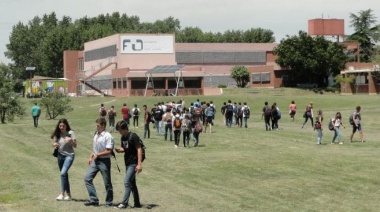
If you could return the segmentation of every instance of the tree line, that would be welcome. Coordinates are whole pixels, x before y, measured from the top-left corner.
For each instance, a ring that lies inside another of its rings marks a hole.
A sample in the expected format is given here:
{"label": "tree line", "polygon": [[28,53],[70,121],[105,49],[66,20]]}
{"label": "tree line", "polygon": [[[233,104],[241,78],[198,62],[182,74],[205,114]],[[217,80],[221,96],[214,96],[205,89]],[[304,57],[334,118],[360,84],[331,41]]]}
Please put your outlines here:
{"label": "tree line", "polygon": [[70,17],[64,16],[59,20],[54,12],[41,16],[36,16],[26,24],[19,22],[13,27],[7,46],[7,50],[5,56],[14,62],[10,65],[15,77],[26,80],[25,67],[29,66],[33,66],[37,68],[36,73],[38,75],[53,77],[63,77],[63,50],[83,50],[84,43],[90,41],[119,33],[149,33],[153,34],[162,33],[171,33],[175,34],[176,42],[183,42],[236,43],[266,43],[275,41],[272,30],[258,28],[252,28],[245,31],[241,30],[228,30],[223,33],[203,32],[199,27],[187,27],[181,29],[180,20],[170,17],[152,23],[148,22],[141,22],[138,16],[130,16],[116,12],[91,18],[87,16],[73,21]]}

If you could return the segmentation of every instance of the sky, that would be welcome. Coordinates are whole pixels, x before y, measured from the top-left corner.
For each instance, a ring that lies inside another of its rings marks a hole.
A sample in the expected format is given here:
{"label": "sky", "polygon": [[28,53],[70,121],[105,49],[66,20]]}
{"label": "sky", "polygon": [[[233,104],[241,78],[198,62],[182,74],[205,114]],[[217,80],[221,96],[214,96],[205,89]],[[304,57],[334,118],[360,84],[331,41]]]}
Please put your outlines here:
{"label": "sky", "polygon": [[171,16],[179,20],[181,28],[190,27],[198,27],[205,32],[223,32],[227,30],[247,30],[251,28],[260,28],[272,30],[278,44],[287,35],[297,35],[300,30],[307,32],[307,26],[308,20],[318,18],[336,18],[345,20],[345,35],[351,34],[353,30],[350,26],[350,13],[358,14],[359,11],[363,10],[372,9],[374,14],[377,18],[377,23],[380,24],[380,1],[374,0],[291,0],[197,0],[63,0],[0,0],[0,63],[11,63],[4,55],[13,27],[19,22],[26,24],[36,16],[42,17],[45,14],[56,13],[58,19],[61,20],[63,16],[68,16],[75,20],[84,17],[95,17],[101,14],[111,14],[114,12],[124,13],[130,16],[134,15],[139,17],[141,22],[153,22],[159,19],[161,20]]}

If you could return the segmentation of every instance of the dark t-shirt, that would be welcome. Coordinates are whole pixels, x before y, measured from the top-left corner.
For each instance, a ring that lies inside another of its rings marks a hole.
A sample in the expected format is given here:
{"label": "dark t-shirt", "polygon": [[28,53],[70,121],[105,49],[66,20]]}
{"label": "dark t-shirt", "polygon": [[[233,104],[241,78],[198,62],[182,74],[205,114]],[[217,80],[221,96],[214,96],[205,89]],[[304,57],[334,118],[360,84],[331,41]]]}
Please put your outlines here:
{"label": "dark t-shirt", "polygon": [[137,159],[137,148],[141,147],[139,140],[140,138],[134,133],[130,132],[127,136],[122,136],[121,139],[121,145],[124,149],[124,157],[125,165],[127,166],[133,164],[137,164],[138,160]]}

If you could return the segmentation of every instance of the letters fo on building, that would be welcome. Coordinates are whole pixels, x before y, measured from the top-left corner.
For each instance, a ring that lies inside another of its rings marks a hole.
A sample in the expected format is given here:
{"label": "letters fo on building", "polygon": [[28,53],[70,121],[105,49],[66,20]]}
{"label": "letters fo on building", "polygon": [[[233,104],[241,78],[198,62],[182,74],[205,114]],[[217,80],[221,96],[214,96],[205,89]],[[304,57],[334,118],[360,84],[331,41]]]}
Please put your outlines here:
{"label": "letters fo on building", "polygon": [[121,41],[121,52],[122,54],[126,53],[131,54],[132,53],[139,54],[151,54],[174,53],[174,36],[122,36],[120,37]]}

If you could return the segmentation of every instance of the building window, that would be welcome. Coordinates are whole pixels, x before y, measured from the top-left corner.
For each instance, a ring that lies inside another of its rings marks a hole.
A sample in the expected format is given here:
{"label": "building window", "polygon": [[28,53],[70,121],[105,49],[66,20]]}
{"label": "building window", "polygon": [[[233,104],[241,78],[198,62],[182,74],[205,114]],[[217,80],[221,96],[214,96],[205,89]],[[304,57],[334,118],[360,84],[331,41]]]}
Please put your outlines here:
{"label": "building window", "polygon": [[83,58],[80,58],[78,61],[78,70],[83,71],[84,69],[84,62]]}
{"label": "building window", "polygon": [[117,79],[113,79],[113,89],[117,89],[118,88],[117,85]]}
{"label": "building window", "polygon": [[363,75],[357,75],[355,81],[355,83],[359,85],[360,84],[368,84],[368,79],[366,74],[361,74]]}
{"label": "building window", "polygon": [[251,82],[256,84],[260,83],[261,84],[270,83],[270,72],[260,72],[258,73],[253,73],[251,76]]}
{"label": "building window", "polygon": [[123,79],[122,84],[122,86],[125,90],[127,87],[127,78],[123,78],[122,81]]}

